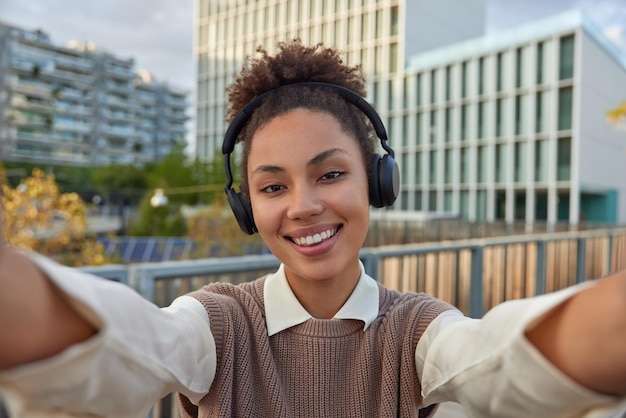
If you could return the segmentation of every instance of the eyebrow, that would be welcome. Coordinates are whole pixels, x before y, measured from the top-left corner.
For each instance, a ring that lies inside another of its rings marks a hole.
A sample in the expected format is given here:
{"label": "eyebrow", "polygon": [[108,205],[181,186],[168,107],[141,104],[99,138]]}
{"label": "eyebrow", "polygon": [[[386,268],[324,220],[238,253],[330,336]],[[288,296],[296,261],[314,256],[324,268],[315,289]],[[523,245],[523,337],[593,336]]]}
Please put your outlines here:
{"label": "eyebrow", "polygon": [[[338,153],[347,154],[346,150],[339,148],[333,148],[324,151],[316,155],[307,162],[307,167],[315,166],[315,165],[319,164],[325,160]],[[272,173],[285,172],[284,168],[274,165],[260,165],[253,170],[253,174],[269,172]]]}

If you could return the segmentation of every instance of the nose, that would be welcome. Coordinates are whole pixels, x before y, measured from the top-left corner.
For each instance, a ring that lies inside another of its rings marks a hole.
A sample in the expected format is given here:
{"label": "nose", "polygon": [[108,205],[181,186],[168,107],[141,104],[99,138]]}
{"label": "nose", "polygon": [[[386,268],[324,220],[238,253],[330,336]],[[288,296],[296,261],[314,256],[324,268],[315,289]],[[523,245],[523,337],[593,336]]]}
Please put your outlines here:
{"label": "nose", "polygon": [[324,208],[323,202],[319,195],[319,191],[312,187],[303,186],[291,187],[289,198],[289,204],[287,212],[287,217],[290,219],[305,219],[319,214],[323,212]]}

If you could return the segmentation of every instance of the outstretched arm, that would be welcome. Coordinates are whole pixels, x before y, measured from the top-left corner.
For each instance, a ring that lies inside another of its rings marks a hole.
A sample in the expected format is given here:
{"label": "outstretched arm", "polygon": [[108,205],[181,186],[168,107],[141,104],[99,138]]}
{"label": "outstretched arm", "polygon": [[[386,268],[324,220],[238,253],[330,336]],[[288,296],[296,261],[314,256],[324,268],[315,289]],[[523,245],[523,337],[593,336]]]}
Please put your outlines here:
{"label": "outstretched arm", "polygon": [[461,403],[468,414],[478,416],[504,416],[524,418],[531,416],[584,416],[588,413],[613,413],[626,405],[626,270],[602,279],[532,298],[508,301],[493,308],[481,319],[469,319],[452,310],[442,314],[427,328],[416,349],[416,363],[425,405],[439,402],[452,401]]}
{"label": "outstretched arm", "polygon": [[44,411],[66,411],[78,416],[145,416],[152,405],[161,397],[170,392],[179,392],[196,402],[209,390],[216,368],[216,351],[207,313],[198,301],[187,296],[179,298],[166,308],[159,308],[125,285],[86,274],[78,270],[63,266],[37,254],[20,252],[3,246],[0,255],[0,375],[0,395],[7,398],[12,413],[18,416]]}
{"label": "outstretched arm", "polygon": [[49,357],[60,352],[71,345],[85,340],[96,333],[96,329],[76,312],[58,289],[51,283],[31,260],[3,242],[0,243],[0,370]]}
{"label": "outstretched arm", "polygon": [[576,295],[558,307],[532,329],[528,330],[526,334],[531,343],[549,360],[573,380],[594,391],[614,395],[626,395],[626,271],[622,271],[602,279],[595,285]]}

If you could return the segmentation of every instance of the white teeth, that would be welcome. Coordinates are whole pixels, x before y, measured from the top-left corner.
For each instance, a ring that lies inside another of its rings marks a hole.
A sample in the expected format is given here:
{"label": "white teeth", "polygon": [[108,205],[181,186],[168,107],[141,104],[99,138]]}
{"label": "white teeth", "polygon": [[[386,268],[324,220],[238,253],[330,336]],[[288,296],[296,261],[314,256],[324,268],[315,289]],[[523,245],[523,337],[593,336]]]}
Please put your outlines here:
{"label": "white teeth", "polygon": [[310,236],[295,238],[293,240],[297,245],[302,246],[307,246],[319,243],[331,237],[336,234],[336,229],[333,228]]}

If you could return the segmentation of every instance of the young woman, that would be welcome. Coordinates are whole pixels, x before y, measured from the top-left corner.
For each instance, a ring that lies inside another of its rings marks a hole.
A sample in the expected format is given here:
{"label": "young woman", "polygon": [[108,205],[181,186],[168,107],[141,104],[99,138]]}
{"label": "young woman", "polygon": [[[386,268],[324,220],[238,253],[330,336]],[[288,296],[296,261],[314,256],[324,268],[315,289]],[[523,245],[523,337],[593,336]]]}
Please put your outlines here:
{"label": "young woman", "polygon": [[[223,145],[228,164],[236,142],[243,142],[241,194],[227,185],[229,201],[244,232],[258,233],[282,264],[276,273],[242,285],[213,284],[178,299],[168,308],[158,309],[126,287],[65,268],[35,254],[22,254],[4,244],[0,249],[0,389],[15,416],[51,416],[55,413],[77,416],[142,417],[161,396],[179,391],[182,415],[205,417],[342,417],[431,416],[440,401],[460,402],[468,415],[475,417],[576,417],[594,413],[608,415],[626,402],[626,276],[625,272],[548,295],[502,304],[479,320],[466,318],[450,305],[423,294],[404,294],[384,288],[366,275],[357,255],[367,232],[370,206],[390,206],[398,191],[397,169],[378,117],[364,99],[364,82],[358,67],[345,66],[335,48],[307,47],[295,41],[279,45],[278,53],[248,61],[230,90],[229,128]],[[382,156],[374,151],[379,140],[386,152]]]}

